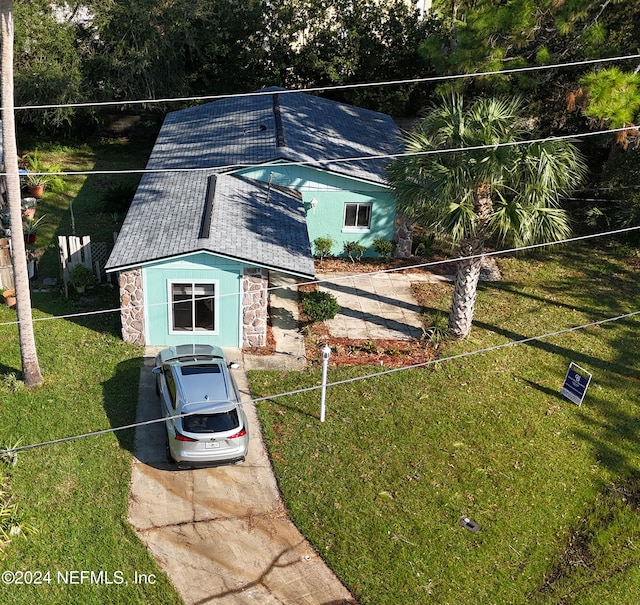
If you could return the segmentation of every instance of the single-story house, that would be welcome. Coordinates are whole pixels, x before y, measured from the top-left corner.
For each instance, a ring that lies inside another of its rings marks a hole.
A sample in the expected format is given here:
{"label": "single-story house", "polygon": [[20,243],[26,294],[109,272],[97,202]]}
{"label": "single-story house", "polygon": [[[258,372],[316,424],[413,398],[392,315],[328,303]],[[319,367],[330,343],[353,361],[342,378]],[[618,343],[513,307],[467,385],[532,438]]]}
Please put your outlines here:
{"label": "single-story house", "polygon": [[372,255],[374,239],[401,239],[404,224],[396,219],[395,204],[385,177],[386,155],[400,150],[400,132],[390,116],[306,94],[271,88],[255,94],[219,100],[167,114],[143,176],[105,269],[119,274],[123,336],[126,342],[150,345],[205,343],[229,347],[266,345],[267,293],[270,273],[279,272],[304,280],[314,279],[313,239],[329,236],[336,242],[332,253],[341,254],[345,241],[356,240],[367,248],[366,254]]}

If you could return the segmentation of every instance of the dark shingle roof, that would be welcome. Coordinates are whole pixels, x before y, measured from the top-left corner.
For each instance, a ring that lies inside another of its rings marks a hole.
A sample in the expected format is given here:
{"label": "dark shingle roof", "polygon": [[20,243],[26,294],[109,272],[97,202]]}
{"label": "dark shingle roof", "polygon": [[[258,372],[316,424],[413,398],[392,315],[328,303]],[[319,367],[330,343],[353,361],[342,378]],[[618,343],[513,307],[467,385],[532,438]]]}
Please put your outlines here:
{"label": "dark shingle roof", "polygon": [[[185,172],[144,176],[106,268],[115,269],[200,251],[206,251],[243,261],[260,264],[305,276],[314,276],[314,270],[302,201],[297,193],[273,187],[269,188],[268,184],[231,175]],[[203,220],[207,211],[205,201],[208,196],[210,205],[210,222]]]}
{"label": "dark shingle roof", "polygon": [[[268,185],[222,174],[235,167],[250,166],[276,160],[301,161],[343,175],[385,185],[384,160],[327,163],[327,159],[385,154],[397,151],[400,145],[399,131],[389,116],[301,93],[286,93],[278,89],[270,89],[274,94],[229,98],[174,112],[167,115],[147,165],[147,169],[160,171],[144,174],[107,265],[109,271],[196,251],[203,250],[303,275],[313,275],[313,265],[302,204],[298,195],[271,187],[270,204],[263,203]],[[211,218],[211,237],[199,238],[211,176],[217,174]]]}
{"label": "dark shingle roof", "polygon": [[386,183],[383,159],[347,162],[327,162],[326,159],[380,155],[397,152],[400,148],[400,132],[390,116],[302,93],[279,92],[275,89],[268,89],[276,93],[256,96],[230,98],[171,113],[166,118],[150,159],[148,168],[207,168],[236,167],[259,164],[279,159],[301,162],[306,162],[341,174],[382,184]]}

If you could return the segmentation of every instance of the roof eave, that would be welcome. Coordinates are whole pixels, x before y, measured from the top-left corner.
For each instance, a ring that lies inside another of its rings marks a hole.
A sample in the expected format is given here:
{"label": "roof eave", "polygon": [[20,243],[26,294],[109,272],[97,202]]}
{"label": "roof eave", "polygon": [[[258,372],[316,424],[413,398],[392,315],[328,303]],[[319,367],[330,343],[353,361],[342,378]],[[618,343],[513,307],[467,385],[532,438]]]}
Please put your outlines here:
{"label": "roof eave", "polygon": [[178,259],[202,252],[223,258],[240,262],[244,264],[280,272],[307,279],[316,279],[315,272],[310,274],[300,271],[291,270],[291,269],[259,262],[238,256],[217,252],[204,248],[199,248],[194,250],[174,255],[169,255],[162,257],[110,267],[105,268],[106,273],[113,273],[125,271],[172,259]]}

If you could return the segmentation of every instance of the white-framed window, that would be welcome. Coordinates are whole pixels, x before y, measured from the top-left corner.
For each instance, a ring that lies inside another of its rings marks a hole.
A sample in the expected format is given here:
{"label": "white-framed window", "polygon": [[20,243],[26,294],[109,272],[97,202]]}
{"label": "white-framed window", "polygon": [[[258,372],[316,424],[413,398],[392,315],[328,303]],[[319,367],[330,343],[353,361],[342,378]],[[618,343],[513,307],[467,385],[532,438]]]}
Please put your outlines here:
{"label": "white-framed window", "polygon": [[344,210],[343,231],[361,231],[370,229],[371,217],[371,213],[372,203],[345,203]]}
{"label": "white-framed window", "polygon": [[171,333],[201,332],[218,333],[218,308],[217,293],[218,285],[217,281],[199,280],[188,281],[184,280],[168,282],[169,294],[169,325]]}

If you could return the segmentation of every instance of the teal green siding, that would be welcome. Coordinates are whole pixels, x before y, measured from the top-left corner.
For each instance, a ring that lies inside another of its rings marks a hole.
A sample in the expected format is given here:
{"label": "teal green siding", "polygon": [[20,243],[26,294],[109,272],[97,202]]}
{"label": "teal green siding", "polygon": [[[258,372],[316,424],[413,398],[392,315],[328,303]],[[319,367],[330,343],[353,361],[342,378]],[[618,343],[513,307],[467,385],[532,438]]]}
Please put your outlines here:
{"label": "teal green siding", "polygon": [[[244,264],[208,253],[198,253],[193,255],[156,262],[143,267],[143,283],[145,302],[145,326],[146,344],[153,346],[168,346],[180,344],[209,344],[227,347],[241,347],[241,317],[240,313],[242,276],[245,268]],[[216,333],[170,333],[169,282],[176,281],[216,281],[217,326]]]}
{"label": "teal green siding", "polygon": [[[301,192],[306,212],[308,235],[313,248],[313,241],[318,237],[331,237],[335,242],[332,253],[336,255],[343,255],[343,246],[346,241],[357,241],[366,247],[365,256],[378,256],[373,248],[374,240],[380,238],[390,240],[394,239],[395,211],[395,204],[391,191],[383,186],[337,175],[325,171],[303,166],[272,166],[240,170],[236,174],[282,186],[293,188]],[[372,203],[371,225],[368,230],[351,230],[343,228],[345,203]]]}

